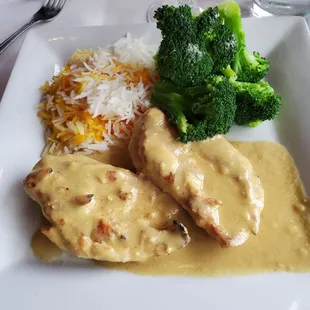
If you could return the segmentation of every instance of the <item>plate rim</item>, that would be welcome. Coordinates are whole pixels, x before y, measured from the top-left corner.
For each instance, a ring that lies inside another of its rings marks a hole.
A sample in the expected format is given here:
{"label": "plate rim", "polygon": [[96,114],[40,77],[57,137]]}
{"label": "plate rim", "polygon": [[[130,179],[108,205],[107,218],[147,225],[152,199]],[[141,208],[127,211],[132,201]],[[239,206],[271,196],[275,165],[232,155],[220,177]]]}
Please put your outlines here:
{"label": "plate rim", "polygon": [[[1,118],[2,111],[10,91],[11,85],[15,74],[21,60],[24,56],[25,51],[26,47],[32,36],[37,35],[42,36],[54,33],[58,33],[64,31],[77,31],[80,29],[97,29],[104,28],[102,29],[116,28],[135,27],[141,27],[152,28],[157,27],[155,23],[140,22],[138,23],[132,23],[101,25],[82,26],[66,27],[58,27],[51,24],[46,27],[42,23],[41,27],[36,27],[28,30],[25,36],[25,38],[18,53],[16,60],[11,72],[0,102],[0,116]],[[266,16],[258,18],[252,16],[242,18],[243,21],[250,22],[254,21],[260,23],[261,21],[265,21],[272,20],[282,22],[287,20],[294,22],[295,26],[299,23],[303,27],[307,29],[309,41],[310,39],[310,29],[305,18],[301,16]]]}

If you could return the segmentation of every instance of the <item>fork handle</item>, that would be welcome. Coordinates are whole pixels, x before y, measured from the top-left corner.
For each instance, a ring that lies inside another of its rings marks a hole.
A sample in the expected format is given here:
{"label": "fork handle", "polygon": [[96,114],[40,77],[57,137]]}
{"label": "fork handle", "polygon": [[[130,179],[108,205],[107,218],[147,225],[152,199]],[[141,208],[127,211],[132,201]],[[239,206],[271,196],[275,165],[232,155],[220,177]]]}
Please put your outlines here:
{"label": "fork handle", "polygon": [[20,36],[38,21],[32,19],[31,20],[15,32],[0,44],[0,56],[6,48],[10,45]]}

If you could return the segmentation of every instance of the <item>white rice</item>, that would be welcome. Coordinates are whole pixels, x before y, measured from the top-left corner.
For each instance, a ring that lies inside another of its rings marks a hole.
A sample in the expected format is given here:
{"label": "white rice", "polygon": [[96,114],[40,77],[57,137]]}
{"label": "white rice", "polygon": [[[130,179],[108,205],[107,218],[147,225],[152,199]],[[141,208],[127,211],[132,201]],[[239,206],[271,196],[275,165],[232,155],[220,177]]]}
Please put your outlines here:
{"label": "white rice", "polygon": [[[96,151],[103,151],[108,149],[110,145],[116,144],[118,139],[130,139],[131,131],[125,125],[136,120],[150,105],[149,98],[150,92],[155,80],[151,80],[147,85],[144,81],[128,82],[127,76],[117,68],[127,63],[132,66],[127,68],[126,74],[134,75],[138,68],[147,68],[149,72],[155,75],[155,65],[153,57],[157,50],[157,46],[146,45],[142,38],[136,39],[128,34],[115,43],[95,51],[84,51],[78,50],[70,59],[67,65],[67,70],[60,72],[60,75],[70,75],[69,83],[71,88],[69,96],[67,88],[59,90],[53,95],[45,94],[45,111],[55,111],[58,115],[52,119],[53,126],[59,131],[69,131],[77,135],[87,135],[87,125],[80,121],[71,121],[66,119],[65,111],[55,102],[55,98],[61,97],[65,104],[72,105],[80,105],[82,100],[89,105],[87,110],[93,117],[102,116],[106,121],[105,126],[106,132],[102,133],[103,141],[99,142],[93,139],[87,139],[79,145],[62,145],[56,141],[48,142],[43,153],[54,153],[59,152],[65,154],[73,153],[86,154]],[[48,127],[47,137],[52,135],[53,128]],[[76,91],[80,86],[82,91]]]}

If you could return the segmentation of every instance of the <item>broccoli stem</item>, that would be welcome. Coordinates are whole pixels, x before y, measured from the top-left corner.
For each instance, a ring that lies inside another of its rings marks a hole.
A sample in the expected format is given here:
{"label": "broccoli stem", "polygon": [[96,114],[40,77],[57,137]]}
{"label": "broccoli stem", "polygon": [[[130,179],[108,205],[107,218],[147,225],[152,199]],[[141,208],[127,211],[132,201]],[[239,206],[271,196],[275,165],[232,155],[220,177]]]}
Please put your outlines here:
{"label": "broccoli stem", "polygon": [[177,129],[182,133],[186,133],[188,124],[186,117],[183,112],[183,110],[186,106],[182,95],[162,89],[162,90],[157,89],[156,91],[157,92],[153,91],[151,99],[152,104],[158,107],[167,113],[171,122],[176,125]]}
{"label": "broccoli stem", "polygon": [[246,125],[246,126],[251,127],[256,127],[260,125],[263,121],[261,120],[256,120],[258,121],[251,122],[247,124]]}
{"label": "broccoli stem", "polygon": [[[218,5],[218,9],[223,21],[224,25],[230,29],[234,35],[237,41],[238,49],[233,61],[232,60],[231,69],[236,72],[237,80],[244,82],[250,82],[254,83],[258,82],[265,77],[269,68],[269,61],[262,57],[256,52],[252,53],[247,49],[246,44],[246,36],[242,26],[241,10],[239,6],[234,0],[228,0]],[[230,79],[231,72],[224,70],[223,74]]]}
{"label": "broccoli stem", "polygon": [[223,72],[222,72],[225,77],[226,77],[231,81],[235,81],[237,78],[237,76],[235,72],[231,67],[230,65],[228,66],[227,67]]}
{"label": "broccoli stem", "polygon": [[225,24],[234,34],[237,40],[238,44],[238,46],[240,46],[245,43],[245,34],[242,26],[241,11],[240,7],[239,6],[235,1],[231,0],[228,0],[221,3],[217,6],[220,14]]}

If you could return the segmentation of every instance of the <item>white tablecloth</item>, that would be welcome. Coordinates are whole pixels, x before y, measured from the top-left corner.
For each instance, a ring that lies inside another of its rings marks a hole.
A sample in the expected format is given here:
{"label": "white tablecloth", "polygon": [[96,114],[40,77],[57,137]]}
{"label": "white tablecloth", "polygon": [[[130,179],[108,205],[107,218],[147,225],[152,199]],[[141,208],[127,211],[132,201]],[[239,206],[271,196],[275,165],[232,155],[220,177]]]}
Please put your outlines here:
{"label": "white tablecloth", "polygon": [[[102,25],[125,23],[133,23],[146,22],[147,11],[150,5],[159,0],[68,0],[61,15],[51,22],[54,27],[70,27],[79,26]],[[20,27],[32,16],[41,5],[42,1],[38,0],[0,0],[0,42]],[[10,46],[0,57],[0,101],[24,37],[23,36]],[[210,0],[198,0],[199,4],[204,8],[210,3]],[[44,24],[37,27],[47,27]]]}

